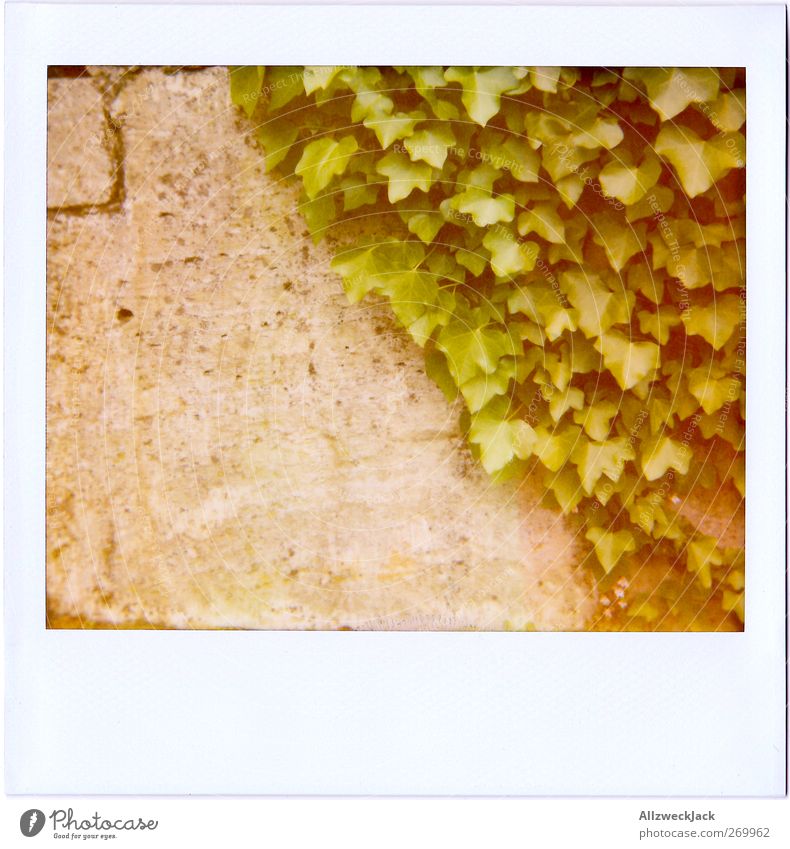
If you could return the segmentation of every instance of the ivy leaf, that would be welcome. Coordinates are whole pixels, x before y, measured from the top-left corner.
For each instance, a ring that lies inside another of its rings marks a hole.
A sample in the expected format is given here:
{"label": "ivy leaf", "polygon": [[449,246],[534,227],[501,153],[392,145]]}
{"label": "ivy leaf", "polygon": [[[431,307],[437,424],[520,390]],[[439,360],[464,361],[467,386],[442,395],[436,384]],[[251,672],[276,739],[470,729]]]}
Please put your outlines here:
{"label": "ivy leaf", "polygon": [[508,308],[511,313],[521,313],[525,315],[532,321],[543,327],[549,341],[554,341],[566,330],[575,331],[577,327],[576,320],[576,311],[568,309],[561,293],[547,284],[541,283],[531,283],[525,286],[518,286],[517,290],[508,298]]}
{"label": "ivy leaf", "polygon": [[627,438],[622,437],[617,438],[599,443],[585,440],[579,442],[572,455],[572,459],[576,464],[583,489],[587,495],[591,495],[602,474],[612,481],[618,481],[624,470],[626,463],[635,459],[636,455],[633,447]]}
{"label": "ivy leaf", "polygon": [[615,160],[608,163],[600,172],[598,178],[605,194],[610,197],[615,197],[627,205],[635,204],[643,198],[648,191],[654,187],[661,174],[661,164],[657,158],[648,152],[639,166],[629,165],[621,160]]}
{"label": "ivy leaf", "polygon": [[717,548],[718,542],[716,538],[705,535],[698,535],[688,543],[686,554],[687,558],[686,563],[688,571],[696,575],[702,586],[707,589],[711,589],[712,583],[711,566],[720,566],[724,562],[721,553]]}
{"label": "ivy leaf", "polygon": [[502,222],[509,222],[513,220],[515,212],[515,201],[512,195],[507,194],[494,197],[482,190],[472,187],[445,202],[463,215],[470,216],[477,227],[485,227]]}
{"label": "ivy leaf", "polygon": [[355,122],[374,121],[386,120],[391,115],[395,106],[394,101],[387,95],[375,90],[362,90],[357,93],[351,110],[351,120]]}
{"label": "ivy leaf", "polygon": [[741,383],[736,377],[729,375],[719,369],[702,366],[690,371],[688,375],[688,385],[689,391],[698,401],[705,413],[709,415],[720,409],[728,401],[733,402],[741,395]]}
{"label": "ivy leaf", "polygon": [[413,241],[402,242],[391,240],[344,251],[337,255],[330,263],[331,268],[341,275],[348,298],[351,303],[356,303],[369,293],[385,285],[388,277],[416,269],[425,258],[425,251],[420,243]]}
{"label": "ivy leaf", "polygon": [[508,418],[508,403],[506,399],[498,398],[472,417],[468,440],[479,447],[482,465],[488,473],[492,474],[502,469],[515,457],[526,460],[531,454],[535,439],[534,429],[524,420]]}
{"label": "ivy leaf", "polygon": [[251,117],[254,112],[260,97],[265,71],[264,66],[230,66],[230,78],[231,100],[234,105],[239,106],[245,111],[247,117]]}
{"label": "ivy leaf", "polygon": [[722,92],[713,105],[709,118],[717,130],[731,132],[738,131],[746,121],[745,97],[745,88],[734,91]]}
{"label": "ivy leaf", "polygon": [[638,311],[637,316],[641,332],[650,335],[663,345],[666,345],[669,340],[671,328],[681,324],[681,317],[674,308],[659,308],[654,312],[647,310]]}
{"label": "ivy leaf", "polygon": [[640,450],[642,470],[646,479],[650,481],[658,480],[671,468],[683,475],[687,474],[692,456],[692,452],[688,447],[666,436],[648,439],[642,443]]}
{"label": "ivy leaf", "polygon": [[446,325],[452,316],[455,305],[454,295],[450,292],[440,289],[432,275],[426,272],[410,270],[385,276],[377,289],[390,298],[390,305],[400,322],[418,344],[423,347],[437,327]]}
{"label": "ivy leaf", "polygon": [[440,96],[436,89],[442,90],[446,85],[443,68],[439,66],[427,66],[406,68],[407,73],[411,76],[414,81],[416,90],[430,106],[435,116],[441,120],[453,121],[460,117],[460,112],[456,105],[448,98]]}
{"label": "ivy leaf", "polygon": [[646,226],[642,221],[632,225],[608,213],[593,214],[593,240],[603,248],[611,266],[618,273],[633,256],[645,250],[647,242],[646,237]]}
{"label": "ivy leaf", "polygon": [[491,254],[491,268],[496,276],[502,278],[508,278],[513,275],[532,270],[535,266],[538,254],[538,245],[533,242],[520,242],[513,232],[504,227],[495,227],[487,231],[482,243]]}
{"label": "ivy leaf", "polygon": [[449,403],[453,403],[456,399],[458,395],[458,389],[454,380],[448,369],[446,357],[442,352],[436,350],[433,345],[428,345],[425,350],[425,359],[426,373],[429,378],[434,381],[442,392]]}
{"label": "ivy leaf", "polygon": [[345,171],[351,158],[358,148],[358,144],[354,136],[346,136],[337,141],[328,137],[315,140],[307,144],[294,172],[302,178],[306,193],[310,199],[314,199],[322,190],[328,186],[332,179]]}
{"label": "ivy leaf", "polygon": [[448,154],[448,149],[457,143],[450,127],[445,124],[434,124],[429,128],[417,130],[409,137],[405,139],[404,145],[412,161],[423,161],[435,168],[441,169],[444,165]]}
{"label": "ivy leaf", "polygon": [[562,510],[566,515],[570,513],[575,512],[584,495],[578,476],[572,467],[566,465],[555,474],[546,471],[543,479],[544,485],[551,490]]}
{"label": "ivy leaf", "polygon": [[715,100],[719,92],[720,78],[716,71],[710,68],[624,68],[623,79],[631,81],[640,81],[645,85],[650,103],[663,122],[673,118],[693,103],[703,103]]}
{"label": "ivy leaf", "polygon": [[565,226],[564,222],[553,205],[549,203],[539,203],[533,208],[525,211],[518,216],[518,231],[522,236],[534,231],[540,237],[553,244],[561,244],[565,242]]}
{"label": "ivy leaf", "polygon": [[484,162],[490,163],[499,171],[508,172],[517,181],[527,183],[539,183],[540,156],[529,144],[524,138],[518,135],[510,135],[488,128],[478,135],[477,143],[479,147],[479,153]]}
{"label": "ivy leaf", "polygon": [[507,391],[511,380],[516,376],[517,368],[515,357],[503,357],[499,362],[495,371],[491,374],[480,373],[460,386],[460,391],[463,396],[468,408],[471,413],[476,413],[498,395],[504,395]]}
{"label": "ivy leaf", "polygon": [[745,166],[745,138],[739,133],[727,133],[719,135],[708,141],[701,139],[693,130],[673,125],[664,125],[655,141],[654,149],[657,154],[670,162],[676,172],[687,195],[692,198],[706,191],[718,180],[733,168],[741,168]]}
{"label": "ivy leaf", "polygon": [[623,315],[622,304],[610,290],[604,286],[598,276],[580,271],[567,271],[559,275],[563,291],[567,293],[568,300],[576,310],[577,324],[587,338],[602,336],[616,321],[627,321],[629,317],[627,309]]}
{"label": "ivy leaf", "polygon": [[660,349],[656,344],[649,342],[633,342],[618,331],[610,331],[599,338],[595,343],[595,348],[602,354],[606,368],[611,372],[623,390],[631,389],[642,380],[653,376],[660,364]]}
{"label": "ivy leaf", "polygon": [[611,428],[611,420],[618,411],[618,407],[610,401],[602,400],[574,412],[574,420],[577,424],[582,425],[585,432],[592,439],[596,441],[604,441],[609,435]]}
{"label": "ivy leaf", "polygon": [[534,452],[543,465],[550,471],[557,472],[564,466],[579,441],[581,429],[575,426],[556,427],[551,431],[543,427],[535,427],[536,440],[534,446]]}
{"label": "ivy leaf", "polygon": [[322,194],[311,200],[303,193],[298,208],[300,213],[304,218],[315,243],[321,241],[327,230],[337,218],[337,210],[336,197],[332,194]]}
{"label": "ivy leaf", "polygon": [[579,387],[569,387],[563,392],[558,392],[553,394],[549,402],[550,416],[557,423],[570,408],[577,412],[583,409],[584,403],[584,393]]}
{"label": "ivy leaf", "polygon": [[289,120],[282,117],[275,117],[265,122],[258,127],[257,134],[258,139],[265,152],[265,160],[267,173],[276,167],[288,154],[299,133],[298,127]]}
{"label": "ivy leaf", "polygon": [[382,148],[386,149],[398,139],[403,139],[413,135],[417,123],[424,120],[425,116],[422,112],[404,113],[400,112],[392,115],[366,118],[363,123],[365,127],[373,130]]}
{"label": "ivy leaf", "polygon": [[596,556],[606,574],[610,573],[625,554],[636,551],[636,542],[632,533],[626,529],[615,532],[608,531],[598,527],[591,527],[584,537],[593,543]]}
{"label": "ivy leaf", "polygon": [[425,162],[413,162],[405,154],[398,151],[390,151],[379,162],[377,166],[377,172],[388,178],[388,198],[391,204],[408,197],[414,189],[428,193],[433,181],[433,168]]}
{"label": "ivy leaf", "polygon": [[303,72],[292,66],[277,66],[267,68],[267,84],[266,88],[269,94],[268,107],[270,111],[279,109],[288,104],[291,100],[304,92],[303,77]]}
{"label": "ivy leaf", "polygon": [[727,612],[734,612],[742,622],[745,620],[745,600],[743,592],[736,593],[729,590],[724,590],[722,597],[722,609]]}
{"label": "ivy leaf", "polygon": [[378,192],[379,186],[375,184],[369,184],[363,175],[345,178],[339,185],[343,192],[344,198],[343,210],[346,212],[352,211],[366,205],[376,204],[378,197]]}
{"label": "ivy leaf", "polygon": [[517,84],[517,80],[511,68],[495,67],[484,70],[478,68],[452,67],[446,70],[444,76],[447,81],[460,83],[462,87],[462,101],[470,117],[483,127],[499,111],[501,94]]}
{"label": "ivy leaf", "polygon": [[326,66],[305,66],[303,74],[303,85],[305,93],[309,95],[317,91],[328,89],[339,73],[343,70],[343,66],[331,65]]}
{"label": "ivy leaf", "polygon": [[720,350],[732,336],[742,319],[744,307],[740,297],[734,294],[717,296],[710,304],[694,304],[682,314],[682,320],[688,335],[698,335],[705,339],[715,350]]}
{"label": "ivy leaf", "polygon": [[495,373],[500,359],[507,355],[513,356],[520,352],[516,347],[513,338],[500,326],[489,326],[488,318],[478,310],[473,313],[468,321],[454,318],[442,330],[437,339],[437,348],[446,354],[450,371],[459,387],[477,375],[478,369],[489,375]]}

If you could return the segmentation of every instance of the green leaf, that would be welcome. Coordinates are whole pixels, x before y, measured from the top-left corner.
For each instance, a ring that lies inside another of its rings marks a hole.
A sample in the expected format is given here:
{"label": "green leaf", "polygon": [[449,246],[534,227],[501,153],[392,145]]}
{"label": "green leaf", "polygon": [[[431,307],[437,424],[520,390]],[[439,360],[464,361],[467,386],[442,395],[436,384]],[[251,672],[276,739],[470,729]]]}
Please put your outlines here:
{"label": "green leaf", "polygon": [[612,481],[618,481],[624,470],[626,463],[635,459],[636,455],[633,447],[627,438],[618,437],[614,439],[602,442],[580,441],[575,448],[572,455],[572,459],[576,464],[583,489],[587,495],[591,495],[600,477],[605,476]]}
{"label": "green leaf", "polygon": [[423,161],[435,168],[440,169],[444,166],[449,148],[456,144],[451,128],[445,124],[434,124],[429,128],[417,130],[408,138],[403,143],[412,161]]}
{"label": "green leaf", "polygon": [[383,150],[391,146],[396,140],[407,138],[414,133],[416,124],[424,120],[425,116],[422,112],[406,113],[400,112],[390,116],[374,117],[366,118],[363,123],[365,127],[373,130]]}
{"label": "green leaf", "polygon": [[650,481],[657,480],[665,475],[670,467],[683,475],[687,474],[692,456],[691,450],[685,445],[674,440],[667,436],[658,436],[644,441],[640,447],[641,465],[645,478]]}
{"label": "green leaf", "polygon": [[305,93],[309,95],[317,91],[328,89],[339,73],[343,70],[343,66],[330,65],[328,66],[305,66],[303,74],[303,85]]}
{"label": "green leaf", "polygon": [[625,554],[636,551],[636,542],[632,533],[626,529],[615,532],[607,531],[599,527],[591,527],[584,537],[593,543],[596,556],[606,574],[610,573]]}
{"label": "green leaf", "polygon": [[254,112],[261,94],[264,77],[264,66],[230,66],[230,79],[231,99],[234,105],[240,106],[250,118]]}
{"label": "green leaf", "polygon": [[266,171],[270,171],[278,165],[288,154],[299,133],[298,127],[286,118],[276,117],[265,122],[258,127],[257,134],[258,139],[265,152]]}
{"label": "green leaf", "polygon": [[456,381],[457,385],[461,386],[477,375],[478,370],[490,375],[496,371],[500,359],[504,356],[520,354],[512,337],[500,326],[490,326],[487,318],[476,311],[468,322],[454,317],[442,330],[437,339],[437,348],[446,354],[450,371]]}
{"label": "green leaf", "polygon": [[654,187],[661,174],[661,164],[657,158],[648,152],[639,166],[629,164],[621,159],[610,161],[600,172],[598,178],[605,194],[618,199],[627,205],[635,204],[643,198],[648,191]]}
{"label": "green leaf", "polygon": [[391,204],[408,197],[416,189],[424,192],[428,192],[433,181],[433,168],[425,162],[413,162],[402,152],[390,151],[379,162],[377,166],[377,172],[388,178],[388,198]]}
{"label": "green leaf", "polygon": [[482,465],[489,474],[499,471],[516,457],[526,459],[531,455],[536,436],[531,426],[523,420],[508,418],[508,403],[506,399],[498,398],[473,416],[469,433],[469,440],[479,448]]}
{"label": "green leaf", "polygon": [[[502,222],[509,222],[513,220],[515,212],[515,202],[512,195],[502,195],[494,197],[482,190],[473,187],[457,195],[445,202],[452,208],[458,211],[461,215],[470,216],[478,227],[485,227]],[[448,220],[453,220],[451,215]]]}
{"label": "green leaf", "polygon": [[718,540],[714,537],[703,535],[698,535],[688,543],[686,564],[689,571],[696,575],[702,586],[707,589],[711,589],[712,583],[711,566],[720,566],[723,562],[722,554],[717,550]]}
{"label": "green leaf", "polygon": [[555,427],[551,432],[546,427],[535,427],[536,440],[534,446],[534,452],[543,465],[552,472],[558,472],[568,460],[580,440],[581,429],[575,426]]}
{"label": "green leaf", "polygon": [[420,243],[413,241],[402,242],[391,240],[344,251],[338,254],[330,263],[331,268],[341,275],[350,302],[355,303],[361,300],[365,295],[386,285],[389,277],[416,269],[422,262],[426,253]]}
{"label": "green leaf", "polygon": [[440,289],[432,275],[423,271],[410,270],[384,276],[376,289],[390,298],[390,305],[400,322],[420,346],[424,346],[437,327],[446,325],[450,321],[455,305],[454,295],[450,292]]}
{"label": "green leaf", "polygon": [[516,375],[517,367],[515,358],[510,357],[503,357],[499,362],[496,369],[493,373],[479,373],[460,386],[460,391],[463,396],[468,408],[471,413],[477,412],[498,395],[504,395],[507,391],[511,381]]}
{"label": "green leaf", "polygon": [[693,103],[703,103],[715,100],[719,92],[720,80],[716,70],[709,68],[624,68],[623,78],[632,81],[640,81],[645,85],[650,103],[663,122],[676,116]]}
{"label": "green leaf", "polygon": [[593,220],[593,240],[603,248],[611,266],[615,271],[619,272],[633,256],[645,250],[646,246],[646,226],[643,221],[631,224],[620,218],[608,213],[599,213],[592,216]]}
{"label": "green leaf", "polygon": [[602,400],[594,403],[585,408],[579,410],[574,413],[574,420],[577,424],[582,425],[585,432],[592,440],[603,441],[608,437],[611,429],[611,420],[618,411],[618,407],[610,401]]}
{"label": "green leaf", "polygon": [[715,350],[720,350],[731,337],[742,320],[745,321],[744,304],[738,295],[730,294],[716,296],[710,304],[694,304],[682,314],[682,321],[688,335],[698,335],[705,339]]}
{"label": "green leaf", "polygon": [[741,383],[739,379],[717,368],[702,366],[690,371],[688,375],[688,384],[689,392],[696,398],[706,414],[711,414],[722,408],[727,401],[734,402],[741,395]]}
{"label": "green leaf", "polygon": [[595,343],[595,348],[602,354],[606,368],[611,372],[623,390],[629,390],[642,380],[653,376],[660,364],[660,349],[656,344],[649,342],[634,342],[618,331],[610,331],[599,338]]}
{"label": "green leaf", "polygon": [[338,141],[332,138],[326,137],[312,141],[306,146],[300,159],[295,168],[295,173],[302,177],[306,193],[313,200],[334,178],[345,171],[351,158],[358,149],[358,144],[354,136],[345,136]]}
{"label": "green leaf", "polygon": [[267,70],[267,80],[266,91],[269,97],[268,106],[269,110],[277,110],[288,104],[291,100],[304,92],[303,73],[300,69],[292,66],[270,66]]}
{"label": "green leaf", "polygon": [[447,81],[460,83],[462,87],[462,101],[470,117],[483,127],[499,111],[501,94],[516,85],[517,80],[511,68],[495,67],[486,70],[464,67],[451,67],[446,70],[444,76]]}
{"label": "green leaf", "polygon": [[508,299],[508,308],[511,313],[521,313],[527,316],[530,320],[543,327],[549,341],[554,341],[566,330],[575,331],[577,327],[576,320],[576,311],[568,309],[564,298],[559,288],[555,289],[546,283],[536,282],[523,286],[519,285],[515,292]]}
{"label": "green leaf", "polygon": [[526,210],[519,215],[518,222],[518,231],[522,236],[533,232],[550,243],[561,244],[565,242],[565,226],[564,222],[553,205],[549,203],[539,203],[534,208]]}
{"label": "green leaf", "polygon": [[568,300],[575,308],[577,317],[576,323],[588,339],[603,335],[615,322],[629,322],[629,296],[633,297],[630,292],[623,294],[621,300],[605,286],[597,275],[585,273],[581,271],[567,271],[560,274],[561,289],[567,294]]}
{"label": "green leaf", "polygon": [[532,242],[520,242],[515,233],[504,227],[499,226],[488,230],[483,240],[483,245],[491,254],[491,268],[496,276],[502,278],[508,278],[513,275],[532,270],[535,266],[538,254],[538,245]]}
{"label": "green leaf", "polygon": [[569,466],[565,466],[555,474],[548,472],[544,473],[543,482],[547,489],[551,489],[564,514],[575,512],[584,495],[577,473]]}
{"label": "green leaf", "polygon": [[690,129],[672,125],[664,125],[655,141],[654,149],[657,154],[667,160],[674,168],[687,195],[693,198],[706,191],[717,181],[733,168],[741,168],[745,166],[745,138],[739,133],[729,133],[721,134],[708,141],[702,139]]}
{"label": "green leaf", "polygon": [[429,378],[434,381],[442,392],[449,403],[453,403],[456,399],[458,395],[458,388],[447,366],[447,360],[445,355],[431,346],[425,348],[425,357],[426,373]]}
{"label": "green leaf", "polygon": [[580,388],[574,387],[569,387],[563,392],[557,392],[552,395],[549,404],[550,416],[557,423],[570,408],[577,412],[583,409],[584,403],[584,393]]}
{"label": "green leaf", "polygon": [[676,309],[668,307],[659,308],[654,312],[647,310],[638,311],[637,316],[641,332],[652,336],[664,346],[669,340],[671,328],[681,324],[681,318]]}

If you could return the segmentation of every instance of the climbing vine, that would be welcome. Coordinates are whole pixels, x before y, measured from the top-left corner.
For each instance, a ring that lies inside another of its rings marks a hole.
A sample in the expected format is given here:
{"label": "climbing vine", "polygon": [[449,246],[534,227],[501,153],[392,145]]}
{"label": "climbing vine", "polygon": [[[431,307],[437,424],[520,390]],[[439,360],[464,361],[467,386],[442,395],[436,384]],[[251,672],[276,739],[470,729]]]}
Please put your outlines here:
{"label": "climbing vine", "polygon": [[[386,237],[370,237],[338,251],[332,263],[352,303],[373,294],[386,298],[399,323],[424,351],[427,372],[449,399],[463,398],[462,425],[472,452],[494,478],[540,473],[549,498],[580,524],[605,575],[662,552],[742,620],[744,577],[742,548],[727,549],[684,516],[684,505],[692,490],[715,494],[732,486],[744,497],[745,345],[745,82],[738,69],[515,67],[232,67],[231,98],[252,120],[269,169],[278,169],[301,182],[300,209],[316,241],[344,220],[386,216]],[[661,612],[658,595],[648,593],[632,612],[653,621]]]}

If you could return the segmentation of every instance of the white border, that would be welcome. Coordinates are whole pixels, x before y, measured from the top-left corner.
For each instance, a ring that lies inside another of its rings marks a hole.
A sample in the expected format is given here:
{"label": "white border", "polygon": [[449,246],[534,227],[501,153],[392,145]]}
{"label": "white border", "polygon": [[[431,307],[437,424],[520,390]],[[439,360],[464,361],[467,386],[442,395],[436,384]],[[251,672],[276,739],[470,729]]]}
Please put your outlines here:
{"label": "white border", "polygon": [[[780,357],[784,349],[784,7],[556,7],[386,7],[44,6],[6,6],[6,394],[6,792],[14,793],[709,795],[779,795],[785,792],[783,376]],[[47,64],[225,64],[375,63],[735,65],[748,67],[748,235],[747,628],[744,634],[474,634],[46,631],[44,627],[45,73]]]}

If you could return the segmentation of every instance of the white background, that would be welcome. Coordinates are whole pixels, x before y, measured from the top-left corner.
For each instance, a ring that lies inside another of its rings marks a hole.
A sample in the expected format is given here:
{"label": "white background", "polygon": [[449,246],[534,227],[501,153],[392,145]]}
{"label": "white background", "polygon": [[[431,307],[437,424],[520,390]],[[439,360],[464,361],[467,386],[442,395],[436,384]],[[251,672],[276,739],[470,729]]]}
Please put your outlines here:
{"label": "white background", "polygon": [[[423,7],[322,9],[15,6],[7,9],[7,201],[13,214],[6,219],[6,556],[7,682],[6,791],[10,793],[152,793],[664,795],[780,795],[785,787],[783,376],[784,314],[784,8],[628,9],[459,8],[450,13]],[[747,439],[747,628],[745,634],[444,634],[91,632],[45,631],[44,626],[44,294],[46,64],[224,64],[374,63],[746,65],[748,84],[749,404]]]}

